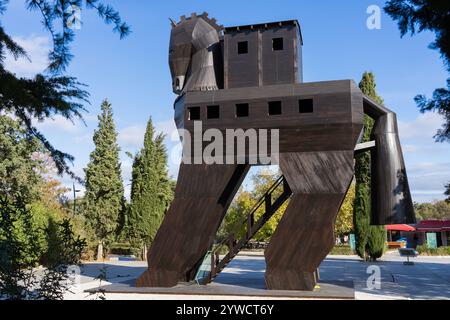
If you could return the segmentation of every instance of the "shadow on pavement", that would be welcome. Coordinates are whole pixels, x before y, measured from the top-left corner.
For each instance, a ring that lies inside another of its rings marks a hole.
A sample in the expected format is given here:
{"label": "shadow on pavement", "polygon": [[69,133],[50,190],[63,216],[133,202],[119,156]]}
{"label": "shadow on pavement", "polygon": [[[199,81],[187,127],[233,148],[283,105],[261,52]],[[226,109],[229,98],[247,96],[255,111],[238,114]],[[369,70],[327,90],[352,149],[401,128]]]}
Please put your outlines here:
{"label": "shadow on pavement", "polygon": [[[321,283],[331,283],[339,281],[354,282],[355,291],[372,296],[406,299],[450,299],[450,259],[435,262],[424,259],[415,262],[414,266],[404,266],[402,260],[397,261],[363,262],[357,258],[333,257],[328,257],[320,266]],[[264,277],[265,265],[264,257],[237,256],[215,280],[214,284],[232,285],[256,289],[266,289]],[[112,284],[123,283],[133,286],[135,281],[146,269],[146,263],[134,261],[120,261],[118,262],[92,263],[84,265],[82,269],[83,282],[91,281],[99,276],[102,268],[106,268],[106,280]],[[378,267],[380,272],[381,289],[367,289],[367,279],[373,274],[367,270],[371,265]]]}
{"label": "shadow on pavement", "polygon": [[[340,281],[353,281],[356,290],[363,293],[382,297],[384,296],[391,297],[419,299],[450,299],[450,264],[423,261],[417,262],[412,266],[405,266],[402,261],[392,261],[364,262],[355,258],[337,258],[329,257],[320,265],[320,282],[325,283]],[[237,285],[261,289],[265,288],[264,274],[265,266],[264,258],[260,257],[242,259],[238,257],[216,278],[215,283],[220,284]],[[381,289],[368,289],[367,280],[373,273],[368,271],[369,266],[379,267]]]}

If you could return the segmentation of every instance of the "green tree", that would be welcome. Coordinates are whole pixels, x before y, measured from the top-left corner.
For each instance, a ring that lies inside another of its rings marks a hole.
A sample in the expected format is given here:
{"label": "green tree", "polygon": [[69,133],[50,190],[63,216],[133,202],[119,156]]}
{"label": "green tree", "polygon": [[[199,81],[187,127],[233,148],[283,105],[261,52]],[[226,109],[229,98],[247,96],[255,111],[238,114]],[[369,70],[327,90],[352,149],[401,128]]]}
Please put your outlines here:
{"label": "green tree", "polygon": [[[45,165],[39,155],[43,148],[37,139],[27,133],[26,129],[19,120],[14,120],[6,116],[0,116],[0,280],[0,297],[10,299],[60,299],[67,288],[65,281],[67,277],[67,266],[78,263],[84,246],[84,241],[74,235],[68,219],[64,224],[54,221],[52,242],[50,238],[49,220],[59,218],[60,208],[55,200],[60,192],[55,182],[46,180],[40,175]],[[46,268],[39,275],[35,267],[40,263]],[[53,259],[47,259],[51,253]]]}
{"label": "green tree", "polygon": [[437,219],[444,220],[449,220],[450,218],[450,204],[445,201],[438,201],[434,203],[435,208],[438,213],[438,215]]}
{"label": "green tree", "polygon": [[435,206],[431,203],[414,203],[414,209],[416,214],[417,220],[421,221],[422,220],[426,220],[433,219],[435,218],[437,214]]}
{"label": "green tree", "polygon": [[134,157],[132,173],[131,201],[128,220],[128,229],[130,241],[136,254],[141,255],[145,259],[147,248],[153,240],[160,226],[165,213],[173,197],[173,184],[168,176],[167,163],[167,156],[164,144],[164,134],[155,135],[155,131],[151,119],[149,119],[146,129],[143,148]]}
{"label": "green tree", "polygon": [[10,117],[4,115],[0,115],[0,194],[7,196],[11,198],[18,196],[30,203],[38,198],[43,181],[39,173],[43,167],[43,162],[37,157],[33,156],[42,150],[42,149],[37,139],[29,135],[24,127],[18,120],[14,120]]}
{"label": "green tree", "polygon": [[238,192],[235,198],[231,204],[220,228],[218,233],[218,237],[220,241],[225,239],[232,234],[234,238],[239,238],[243,237],[245,233],[245,229],[243,223],[246,218],[246,216],[254,205],[255,204],[255,200],[251,192],[245,190],[241,188]]}
{"label": "green tree", "polygon": [[[428,46],[434,50],[438,50],[449,72],[450,72],[450,1],[432,0],[389,0],[384,7],[385,12],[393,18],[397,22],[402,37],[408,33],[412,35],[425,31],[432,31],[436,36],[436,40]],[[438,142],[450,141],[450,77],[447,81],[447,88],[440,88],[435,90],[432,99],[428,99],[423,95],[418,95],[415,99],[421,112],[431,111],[435,111],[439,113],[444,117],[445,121],[442,128],[437,133],[435,137]]]}
{"label": "green tree", "polygon": [[369,233],[370,221],[370,198],[369,191],[366,184],[357,182],[355,192],[354,213],[353,215],[355,232],[356,248],[356,252],[363,260],[368,260],[367,245]]}
{"label": "green tree", "polygon": [[119,159],[119,147],[117,143],[117,134],[114,123],[111,104],[106,100],[101,105],[101,113],[98,118],[99,120],[98,129],[95,131],[93,139],[95,145],[95,149],[90,155],[90,160],[85,171],[86,175],[85,214],[88,222],[93,229],[98,242],[98,246],[97,259],[103,259],[104,251],[115,237],[118,229],[121,218],[121,214],[124,214],[124,189],[121,177],[121,171]]}
{"label": "green tree", "polygon": [[[267,170],[263,169],[256,174],[252,177],[254,188],[254,192],[253,190],[252,195],[255,204],[264,194],[275,182],[282,173],[279,171],[275,171]],[[257,233],[254,238],[259,241],[266,241],[270,240],[278,225],[288,205],[289,200],[284,203],[280,207],[266,223]],[[258,220],[264,213],[265,209],[262,205],[257,211],[255,215],[255,220]],[[282,194],[282,188],[277,188],[272,195],[272,199],[274,200]]]}
{"label": "green tree", "polygon": [[353,229],[353,208],[355,196],[355,184],[352,184],[349,189],[343,202],[336,219],[335,226],[335,236],[341,237],[350,233]]}
{"label": "green tree", "polygon": [[43,255],[44,264],[45,268],[42,275],[39,278],[39,288],[37,298],[51,300],[62,300],[64,294],[68,288],[68,268],[79,264],[83,252],[86,246],[86,241],[79,236],[75,234],[74,229],[69,219],[63,219],[60,223],[51,219],[48,226],[45,230],[48,245],[46,250]]}
{"label": "green tree", "polygon": [[[65,172],[76,178],[67,163],[73,160],[72,156],[55,148],[33,124],[33,120],[40,120],[58,115],[70,120],[78,118],[82,120],[83,105],[88,102],[89,95],[82,83],[78,82],[76,78],[63,75],[73,56],[70,51],[70,45],[76,35],[69,22],[75,17],[68,9],[76,6],[78,10],[91,9],[96,11],[102,20],[109,24],[113,24],[115,30],[122,38],[130,33],[130,29],[121,19],[118,13],[110,6],[105,4],[98,0],[24,0],[27,9],[41,14],[43,27],[50,33],[53,43],[53,47],[49,53],[49,66],[45,73],[36,75],[34,79],[21,78],[6,69],[4,63],[4,59],[7,53],[11,54],[15,59],[29,59],[25,50],[17,44],[0,23],[0,112],[6,112],[14,115],[21,120],[29,135],[36,137],[50,153],[54,160],[60,174]],[[0,0],[0,16],[6,12],[9,0]]]}
{"label": "green tree", "polygon": [[[254,188],[252,192],[247,191],[241,188],[233,200],[221,226],[219,230],[219,237],[221,240],[226,238],[229,234],[233,234],[235,238],[243,237],[246,231],[246,226],[245,220],[250,211],[265,192],[271,187],[281,173],[263,169],[251,176]],[[275,231],[288,205],[288,201],[287,200],[256,234],[253,239],[260,241],[268,241]],[[264,212],[264,206],[261,206],[255,213],[255,220],[258,220]],[[272,198],[276,199],[282,192],[281,188],[279,188],[273,192]]]}
{"label": "green tree", "polygon": [[32,281],[27,271],[36,266],[40,258],[43,243],[42,238],[33,225],[33,217],[28,207],[30,203],[39,199],[39,187],[43,183],[37,171],[43,164],[32,155],[40,150],[38,141],[27,134],[25,128],[16,120],[0,114],[0,280],[0,296],[10,299],[22,299],[28,296],[27,285]]}
{"label": "green tree", "polygon": [[446,220],[450,219],[450,204],[445,201],[436,201],[432,203],[414,203],[414,207],[418,220]]}
{"label": "green tree", "polygon": [[[19,195],[11,199],[2,194],[0,200],[0,297],[13,300],[26,299],[61,299],[68,288],[68,278],[67,267],[78,264],[85,246],[85,241],[74,234],[71,224],[67,219],[60,223],[53,222],[44,230],[36,227],[33,223],[33,216],[26,203]],[[48,246],[43,250],[40,240],[42,231],[46,235]],[[41,262],[45,268],[40,273],[36,268]]]}
{"label": "green tree", "polygon": [[[356,241],[356,250],[359,256],[365,260],[375,260],[381,256],[385,246],[386,232],[383,226],[370,226],[370,220],[371,198],[370,191],[371,171],[370,173],[371,160],[370,153],[366,152],[356,158],[355,165],[355,171],[356,185],[354,209],[354,222]],[[365,72],[359,85],[362,92],[373,99],[379,104],[383,104],[382,98],[377,95],[375,79],[373,74],[369,72]],[[366,142],[371,140],[371,133],[373,129],[374,120],[365,114],[364,123],[364,130],[361,142]]]}

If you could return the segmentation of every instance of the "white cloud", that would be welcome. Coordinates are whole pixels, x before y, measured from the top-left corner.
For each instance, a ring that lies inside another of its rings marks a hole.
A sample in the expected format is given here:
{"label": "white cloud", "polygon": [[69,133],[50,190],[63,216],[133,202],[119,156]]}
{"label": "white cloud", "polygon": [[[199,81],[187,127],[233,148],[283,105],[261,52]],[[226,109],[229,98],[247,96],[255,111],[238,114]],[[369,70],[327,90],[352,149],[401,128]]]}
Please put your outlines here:
{"label": "white cloud", "polygon": [[122,178],[124,186],[124,194],[126,198],[126,199],[130,199],[131,188],[132,168],[132,161],[129,157],[125,156],[121,158],[121,168]]}
{"label": "white cloud", "polygon": [[409,122],[403,121],[398,120],[399,132],[401,139],[409,139],[413,138],[420,139],[429,139],[436,134],[437,129],[441,127],[444,120],[440,114],[429,112],[424,114],[420,114],[415,120]]}
{"label": "white cloud", "polygon": [[87,113],[89,114],[85,114],[84,113],[83,118],[85,122],[96,122],[97,124],[98,119],[98,115],[94,114],[91,114]]}
{"label": "white cloud", "polygon": [[136,125],[124,128],[120,130],[118,136],[118,140],[119,144],[123,147],[133,147],[138,148],[142,147],[144,137],[145,133],[145,126]]}
{"label": "white cloud", "polygon": [[444,200],[443,199],[442,194],[442,192],[438,191],[418,191],[416,192],[412,191],[412,196],[413,202],[422,203],[428,202],[427,203]]}
{"label": "white cloud", "polygon": [[[118,141],[121,146],[126,147],[130,147],[141,148],[143,144],[144,137],[146,129],[146,125],[133,125],[119,130]],[[164,121],[156,122],[154,124],[155,130],[157,134],[162,133],[166,135],[166,144],[171,143],[168,141],[171,141],[173,136],[177,134],[176,128],[175,124],[173,120],[168,120]]]}
{"label": "white cloud", "polygon": [[19,36],[12,37],[14,41],[22,47],[26,52],[31,61],[22,57],[16,60],[11,55],[7,55],[5,61],[6,69],[14,73],[20,77],[33,77],[36,73],[41,73],[48,67],[48,54],[51,47],[50,41],[48,37],[31,35],[27,37]]}
{"label": "white cloud", "polygon": [[49,129],[54,130],[60,131],[68,133],[73,133],[78,132],[80,131],[80,127],[84,127],[84,125],[81,121],[75,120],[73,122],[63,117],[58,115],[53,118],[48,118],[41,122],[38,122],[34,124],[41,130]]}
{"label": "white cloud", "polygon": [[168,137],[169,139],[174,135],[176,134],[177,136],[177,129],[174,120],[170,119],[165,121],[157,122],[154,124],[156,132],[165,134],[167,139]]}
{"label": "white cloud", "polygon": [[129,184],[131,180],[132,174],[132,159],[131,159],[127,156],[125,156],[121,158],[121,166],[122,178],[125,184]]}
{"label": "white cloud", "polygon": [[402,142],[402,148],[404,152],[410,186],[414,201],[421,202],[427,202],[444,198],[444,185],[450,181],[450,162],[447,161],[450,159],[450,150],[447,144],[436,143],[433,137],[444,121],[439,114],[429,112],[424,114],[419,114],[416,118],[411,121],[398,121],[400,138]]}
{"label": "white cloud", "polygon": [[75,136],[73,139],[74,143],[78,144],[87,145],[85,144],[90,144],[94,141],[92,141],[93,135],[91,134],[82,134],[84,135]]}
{"label": "white cloud", "polygon": [[413,196],[413,200],[419,202],[443,199],[445,198],[444,193],[444,186],[450,179],[450,162],[422,162],[412,165],[408,169],[408,179],[410,184],[411,192]]}
{"label": "white cloud", "polygon": [[417,146],[409,144],[406,144],[402,146],[403,152],[407,153],[411,153],[418,152],[419,150],[419,148]]}
{"label": "white cloud", "polygon": [[433,169],[442,172],[442,171],[446,171],[450,172],[450,162],[440,162],[440,163],[429,161],[425,161],[427,162],[421,162],[414,165],[410,167],[410,171],[412,172],[419,173],[426,173],[428,170]]}

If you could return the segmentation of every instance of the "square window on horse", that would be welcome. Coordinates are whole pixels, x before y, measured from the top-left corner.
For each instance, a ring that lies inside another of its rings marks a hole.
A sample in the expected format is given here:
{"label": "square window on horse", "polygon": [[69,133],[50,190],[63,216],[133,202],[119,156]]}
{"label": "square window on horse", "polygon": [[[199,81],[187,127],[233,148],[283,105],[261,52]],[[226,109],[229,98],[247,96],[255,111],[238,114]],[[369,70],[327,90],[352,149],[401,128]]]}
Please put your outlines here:
{"label": "square window on horse", "polygon": [[248,41],[240,41],[242,42],[238,42],[238,54],[247,54],[248,52]]}
{"label": "square window on horse", "polygon": [[273,38],[272,41],[273,51],[279,51],[283,50],[283,38]]}
{"label": "square window on horse", "polygon": [[270,101],[268,104],[268,114],[271,115],[281,115],[282,113],[282,105],[281,101]]}
{"label": "square window on horse", "polygon": [[249,115],[249,104],[247,103],[243,103],[241,104],[236,104],[236,117],[248,117]]}
{"label": "square window on horse", "polygon": [[189,107],[188,110],[188,120],[200,120],[200,107]]}
{"label": "square window on horse", "polygon": [[313,113],[314,109],[313,104],[313,99],[300,99],[299,102],[299,113]]}
{"label": "square window on horse", "polygon": [[207,119],[218,119],[220,116],[220,106],[218,105],[210,105],[212,106],[207,106]]}

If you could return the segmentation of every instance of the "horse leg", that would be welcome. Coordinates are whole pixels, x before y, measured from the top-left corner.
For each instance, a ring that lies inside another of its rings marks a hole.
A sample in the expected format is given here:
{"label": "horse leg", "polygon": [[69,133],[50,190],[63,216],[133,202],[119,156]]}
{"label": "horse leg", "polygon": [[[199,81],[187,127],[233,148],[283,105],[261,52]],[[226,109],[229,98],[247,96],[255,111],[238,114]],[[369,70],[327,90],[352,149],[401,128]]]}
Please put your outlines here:
{"label": "horse leg", "polygon": [[181,164],[174,199],[155,237],[147,257],[148,261],[148,269],[137,281],[136,286],[141,287],[169,287],[174,286],[180,281],[191,281],[195,276],[199,263],[214,241],[215,235],[230,203],[246,175],[249,169],[248,165],[201,165]]}
{"label": "horse leg", "polygon": [[288,206],[265,252],[267,266],[265,278],[268,289],[292,290],[313,290],[318,280],[318,267],[334,245],[334,225],[337,214],[353,177],[353,151],[330,151],[324,152],[287,153],[280,154],[280,167],[293,193]]}

